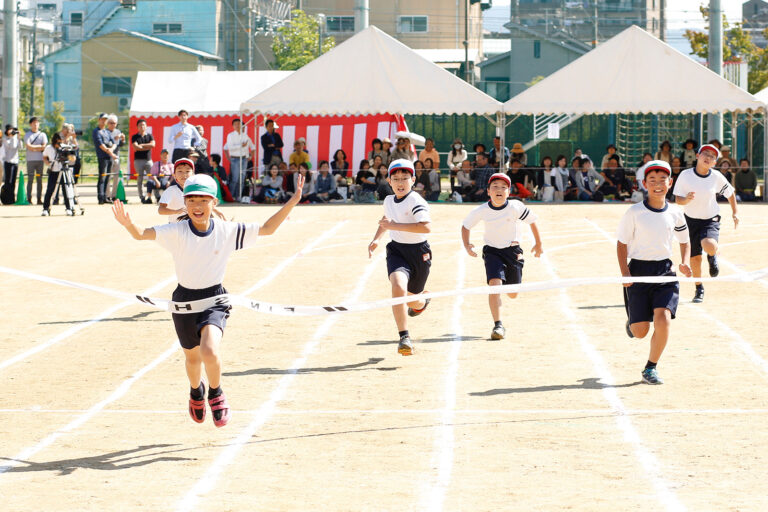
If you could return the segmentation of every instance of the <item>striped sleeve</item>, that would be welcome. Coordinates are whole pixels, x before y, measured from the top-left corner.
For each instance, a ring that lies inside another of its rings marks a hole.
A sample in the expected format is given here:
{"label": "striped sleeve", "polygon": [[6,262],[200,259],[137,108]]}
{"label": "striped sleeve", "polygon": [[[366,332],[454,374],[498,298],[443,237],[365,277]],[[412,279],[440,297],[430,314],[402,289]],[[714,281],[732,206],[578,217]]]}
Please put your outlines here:
{"label": "striped sleeve", "polygon": [[675,217],[675,223],[674,232],[676,238],[679,243],[689,243],[690,239],[690,235],[685,218],[682,212],[678,211]]}
{"label": "striped sleeve", "polygon": [[414,222],[430,222],[431,220],[429,214],[428,205],[423,201],[416,201],[411,208],[411,212],[413,216]]}
{"label": "striped sleeve", "polygon": [[520,202],[516,205],[517,207],[516,211],[518,215],[518,220],[524,222],[529,225],[533,223],[537,220],[537,215],[530,210],[524,203]]}
{"label": "striped sleeve", "polygon": [[259,224],[253,223],[249,224],[241,223],[237,223],[237,226],[235,240],[235,250],[245,249],[253,246],[257,242],[260,227]]}
{"label": "striped sleeve", "polygon": [[718,186],[719,187],[717,194],[727,198],[733,194],[734,190],[733,186],[729,183],[725,176],[720,173],[716,173],[718,174]]}

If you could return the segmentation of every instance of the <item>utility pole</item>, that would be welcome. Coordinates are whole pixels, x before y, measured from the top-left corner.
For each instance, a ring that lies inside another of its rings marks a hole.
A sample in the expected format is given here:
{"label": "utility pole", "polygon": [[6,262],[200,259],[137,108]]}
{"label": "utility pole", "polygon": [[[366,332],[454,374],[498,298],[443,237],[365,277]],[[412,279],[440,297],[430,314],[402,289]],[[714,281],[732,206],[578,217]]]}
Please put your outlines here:
{"label": "utility pole", "polygon": [[[710,24],[709,37],[709,53],[708,57],[710,69],[721,77],[722,75],[723,47],[723,36],[721,0],[710,0],[709,11],[709,20]],[[722,114],[709,114],[708,121],[708,135],[709,139],[719,139],[722,143],[723,137],[723,133]]]}
{"label": "utility pole", "polygon": [[355,33],[365,29],[369,26],[369,0],[355,0],[355,5],[354,9],[355,17]]}
{"label": "utility pole", "polygon": [[321,13],[322,14],[318,14],[318,58],[321,54],[322,56],[323,38],[326,20],[326,15]]}
{"label": "utility pole", "polygon": [[248,40],[247,44],[248,50],[248,63],[247,68],[249,71],[253,70],[253,47],[255,39],[254,34],[254,12],[252,6],[252,0],[248,0],[248,4],[246,10],[248,14],[247,25],[247,36]]}
{"label": "utility pole", "polygon": [[464,38],[463,43],[465,56],[464,63],[465,80],[467,83],[471,83],[471,75],[469,67],[469,54],[468,50],[469,44],[469,31],[468,26],[469,18],[470,0],[464,0],[465,13],[464,14]]}
{"label": "utility pole", "polygon": [[666,8],[666,0],[660,0],[659,6],[660,8],[660,40],[666,43],[666,16],[665,12]]}
{"label": "utility pole", "polygon": [[598,41],[598,0],[593,0],[593,11],[594,29],[592,45],[593,48],[596,48]]}
{"label": "utility pole", "polygon": [[37,15],[37,11],[36,7],[34,11],[32,44],[32,59],[29,72],[30,72],[30,81],[31,85],[30,90],[30,116],[34,115],[35,109],[35,94],[36,72],[36,66],[37,48],[36,44],[37,28],[37,24],[38,20]]}
{"label": "utility pole", "polygon": [[4,124],[16,125],[18,117],[19,95],[18,56],[18,31],[17,8],[16,0],[4,0],[4,38],[3,61],[4,66],[2,83],[3,115]]}

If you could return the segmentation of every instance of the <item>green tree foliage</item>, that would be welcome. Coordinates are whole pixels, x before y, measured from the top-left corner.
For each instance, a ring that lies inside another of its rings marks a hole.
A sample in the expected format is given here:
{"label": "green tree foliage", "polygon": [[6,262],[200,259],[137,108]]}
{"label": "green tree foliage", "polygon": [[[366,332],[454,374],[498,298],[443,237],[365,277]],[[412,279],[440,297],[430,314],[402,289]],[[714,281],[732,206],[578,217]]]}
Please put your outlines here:
{"label": "green tree foliage", "polygon": [[35,108],[33,113],[31,110],[30,99],[30,95],[32,87],[32,78],[30,73],[26,70],[22,69],[19,78],[19,96],[18,125],[20,129],[27,127],[27,122],[30,117],[35,116],[42,117],[44,113],[44,101],[43,88],[38,80],[35,85]]}
{"label": "green tree foliage", "polygon": [[273,39],[272,48],[276,61],[276,68],[282,70],[296,70],[310,62],[335,46],[335,39],[331,36],[323,36],[322,49],[319,48],[320,44],[319,23],[318,19],[309,16],[301,10],[292,10],[292,19],[290,23],[279,28],[276,35]]}
{"label": "green tree foliage", "polygon": [[43,119],[43,123],[47,132],[51,134],[60,131],[65,121],[63,114],[64,108],[64,102],[52,102],[52,109],[44,114]]}
{"label": "green tree foliage", "polygon": [[[741,23],[737,23],[731,26],[723,16],[723,61],[746,61],[749,67],[748,80],[748,89],[750,93],[755,93],[768,86],[768,50],[760,48],[753,42],[749,33],[744,31]],[[708,33],[691,30],[686,30],[684,36],[689,40],[692,49],[690,53],[704,59],[708,59],[709,53],[709,38]],[[709,20],[709,10],[701,5],[700,11],[708,26]],[[766,36],[768,36],[768,29],[766,29]]]}

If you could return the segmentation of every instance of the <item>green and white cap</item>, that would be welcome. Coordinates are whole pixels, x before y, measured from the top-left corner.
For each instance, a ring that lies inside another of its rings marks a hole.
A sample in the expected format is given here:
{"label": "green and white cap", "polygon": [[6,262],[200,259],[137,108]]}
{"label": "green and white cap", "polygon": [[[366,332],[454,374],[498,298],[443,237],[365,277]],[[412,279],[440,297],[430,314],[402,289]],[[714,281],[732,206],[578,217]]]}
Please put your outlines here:
{"label": "green and white cap", "polygon": [[186,180],[183,193],[185,197],[191,195],[201,195],[216,198],[218,189],[216,182],[213,178],[205,174],[199,174],[193,176]]}

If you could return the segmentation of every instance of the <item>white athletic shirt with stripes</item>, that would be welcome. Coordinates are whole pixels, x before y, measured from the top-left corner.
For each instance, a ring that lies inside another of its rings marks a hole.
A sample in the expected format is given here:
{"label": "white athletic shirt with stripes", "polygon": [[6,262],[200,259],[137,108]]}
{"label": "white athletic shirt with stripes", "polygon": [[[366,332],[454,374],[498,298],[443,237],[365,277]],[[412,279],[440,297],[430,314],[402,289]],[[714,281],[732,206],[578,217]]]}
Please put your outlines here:
{"label": "white athletic shirt with stripes", "polygon": [[682,210],[676,205],[667,203],[663,209],[655,209],[649,206],[645,200],[632,205],[621,218],[616,235],[618,241],[628,246],[628,256],[632,259],[650,261],[658,261],[672,259],[675,239],[680,243],[689,243],[689,231]]}
{"label": "white athletic shirt with stripes", "polygon": [[[170,209],[177,210],[185,207],[184,197],[182,188],[175,182],[165,190],[164,190],[158,202],[166,205]],[[177,219],[184,215],[184,213],[169,215],[169,223],[173,223],[177,221]]]}
{"label": "white athletic shirt with stripes", "polygon": [[250,224],[230,222],[212,218],[208,232],[197,231],[190,220],[176,222],[154,227],[157,242],[171,253],[174,261],[178,283],[185,288],[202,289],[221,284],[225,274],[227,261],[232,252],[253,246],[257,240],[260,226],[255,223]]}
{"label": "white athletic shirt with stripes", "polygon": [[537,216],[519,200],[513,199],[507,201],[505,205],[497,208],[488,202],[473,209],[464,220],[462,224],[466,229],[470,230],[481,221],[485,221],[484,241],[486,245],[501,249],[514,245],[519,245],[520,232],[518,228],[520,223],[523,222],[529,225],[537,221]]}
{"label": "white athletic shirt with stripes", "polygon": [[[385,216],[396,223],[410,224],[424,222],[431,222],[428,205],[422,196],[412,190],[402,198],[398,200],[395,195],[390,195],[385,198],[384,203]],[[402,231],[389,230],[390,238],[395,242],[407,244],[413,244],[425,242],[427,238],[425,233],[414,233]]]}
{"label": "white athletic shirt with stripes", "polygon": [[710,219],[718,215],[720,210],[715,195],[722,195],[727,198],[733,194],[734,189],[726,179],[723,174],[714,169],[710,169],[709,173],[705,176],[698,175],[693,167],[680,172],[673,190],[674,195],[684,197],[690,192],[694,192],[694,199],[683,206],[685,214],[689,217],[699,219]]}

